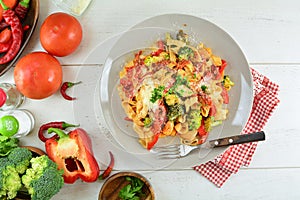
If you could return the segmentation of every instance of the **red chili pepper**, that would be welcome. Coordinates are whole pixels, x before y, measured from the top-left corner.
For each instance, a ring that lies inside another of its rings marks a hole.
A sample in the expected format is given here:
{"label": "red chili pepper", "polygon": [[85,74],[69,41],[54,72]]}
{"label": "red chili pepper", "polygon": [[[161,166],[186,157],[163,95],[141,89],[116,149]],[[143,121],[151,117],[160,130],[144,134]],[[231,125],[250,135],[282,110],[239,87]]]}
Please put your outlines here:
{"label": "red chili pepper", "polygon": [[[25,17],[27,14],[28,13],[30,0],[23,0],[19,2],[17,6],[16,6],[14,10],[16,15],[17,15],[20,20],[21,21],[25,19]],[[9,27],[9,24],[7,22],[3,21],[1,21],[0,24],[0,30],[4,30],[5,28]]]}
{"label": "red chili pepper", "polygon": [[101,180],[103,180],[108,177],[113,169],[114,165],[114,158],[113,154],[109,151],[110,157],[110,162],[108,166],[104,172],[100,175],[98,179]]}
{"label": "red chili pepper", "polygon": [[70,96],[66,94],[66,90],[69,88],[74,86],[75,85],[82,83],[81,81],[75,83],[71,82],[64,82],[61,87],[60,90],[61,93],[63,97],[67,100],[74,100],[77,98],[73,97],[70,97]]}
{"label": "red chili pepper", "polygon": [[23,28],[23,31],[25,31],[29,30],[30,26],[29,25],[25,25]]}
{"label": "red chili pepper", "polygon": [[70,124],[62,121],[58,122],[50,122],[42,125],[39,129],[38,136],[41,141],[45,142],[49,139],[58,139],[58,135],[53,135],[53,136],[48,138],[44,136],[44,132],[48,130],[50,128],[58,128],[63,130],[70,127],[78,127],[79,125]]}
{"label": "red chili pepper", "polygon": [[68,135],[61,130],[56,128],[49,128],[48,133],[54,132],[59,136],[59,140],[53,139],[48,139],[45,144],[45,148],[48,156],[58,165],[58,168],[64,171],[63,176],[65,183],[73,183],[79,178],[86,182],[94,182],[99,178],[100,169],[98,164],[93,154],[92,143],[90,138],[84,129],[78,128],[72,131]]}
{"label": "red chili pepper", "polygon": [[5,21],[11,28],[13,41],[11,46],[10,47],[10,48],[4,56],[0,58],[0,64],[2,64],[6,63],[10,61],[16,56],[20,49],[23,37],[23,30],[22,25],[19,19],[15,13],[15,12],[9,9],[3,2],[3,0],[0,0],[0,3],[4,10],[3,15],[3,17]]}
{"label": "red chili pepper", "polygon": [[28,12],[28,11],[30,0],[21,0],[18,4],[14,10],[16,14],[19,18],[21,20],[23,20],[27,14]]}

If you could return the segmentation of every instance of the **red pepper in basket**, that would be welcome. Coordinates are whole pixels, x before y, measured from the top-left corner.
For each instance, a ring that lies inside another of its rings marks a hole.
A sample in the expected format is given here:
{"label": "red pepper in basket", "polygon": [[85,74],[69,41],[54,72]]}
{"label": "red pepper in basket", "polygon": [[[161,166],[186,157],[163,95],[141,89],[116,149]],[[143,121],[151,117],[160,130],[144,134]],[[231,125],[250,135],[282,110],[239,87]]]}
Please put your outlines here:
{"label": "red pepper in basket", "polygon": [[53,161],[57,163],[59,169],[65,170],[63,175],[65,183],[73,183],[79,178],[86,182],[93,182],[97,180],[99,176],[100,171],[99,166],[93,154],[91,140],[85,130],[78,128],[72,131],[68,135],[61,130],[56,128],[49,128],[48,133],[54,132],[59,136],[59,140],[53,139],[48,139],[45,144],[47,154]]}
{"label": "red pepper in basket", "polygon": [[99,176],[99,180],[103,180],[108,177],[113,169],[114,165],[114,158],[113,154],[109,151],[110,157],[110,162],[108,166],[104,172]]}
{"label": "red pepper in basket", "polygon": [[12,37],[12,33],[10,29],[8,28],[4,29],[2,32],[1,30],[0,37],[0,44],[4,44],[10,41],[11,37]]}
{"label": "red pepper in basket", "polygon": [[63,97],[67,100],[73,100],[77,99],[74,97],[70,97],[67,93],[66,95],[66,90],[71,87],[73,87],[73,86],[81,83],[81,81],[75,83],[69,82],[64,82],[61,87],[60,90],[61,93]]}
{"label": "red pepper in basket", "polygon": [[21,47],[22,40],[23,36],[23,30],[22,25],[19,19],[15,13],[15,12],[9,9],[3,2],[3,0],[0,0],[0,3],[4,10],[3,15],[3,17],[5,21],[8,25],[10,25],[12,33],[12,37],[13,41],[9,49],[6,54],[2,57],[0,59],[0,64],[3,64],[8,62],[15,58]]}
{"label": "red pepper in basket", "polygon": [[49,139],[57,139],[58,137],[58,135],[57,134],[52,136],[53,137],[46,137],[44,136],[44,132],[48,130],[50,128],[58,128],[62,130],[63,130],[70,127],[78,127],[79,125],[70,124],[62,121],[58,122],[50,122],[42,125],[39,130],[38,135],[39,139],[44,142],[45,142]]}
{"label": "red pepper in basket", "polygon": [[15,9],[14,9],[16,14],[19,18],[21,20],[25,19],[26,14],[27,15],[29,7],[30,0],[23,0],[19,1],[19,2]]}
{"label": "red pepper in basket", "polygon": [[8,51],[9,50],[12,43],[12,40],[11,40],[6,43],[0,43],[0,53],[3,53]]}

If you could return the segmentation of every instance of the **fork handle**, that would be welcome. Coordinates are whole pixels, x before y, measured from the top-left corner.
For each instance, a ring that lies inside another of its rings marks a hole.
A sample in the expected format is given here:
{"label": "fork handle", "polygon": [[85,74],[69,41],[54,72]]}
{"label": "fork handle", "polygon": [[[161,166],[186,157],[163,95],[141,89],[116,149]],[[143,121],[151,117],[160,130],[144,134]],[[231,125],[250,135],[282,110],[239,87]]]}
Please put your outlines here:
{"label": "fork handle", "polygon": [[239,144],[247,143],[252,142],[261,141],[265,140],[265,135],[264,131],[259,131],[261,132],[256,132],[247,134],[243,134],[234,136],[227,137],[214,140],[209,141],[211,147],[218,147],[234,145]]}

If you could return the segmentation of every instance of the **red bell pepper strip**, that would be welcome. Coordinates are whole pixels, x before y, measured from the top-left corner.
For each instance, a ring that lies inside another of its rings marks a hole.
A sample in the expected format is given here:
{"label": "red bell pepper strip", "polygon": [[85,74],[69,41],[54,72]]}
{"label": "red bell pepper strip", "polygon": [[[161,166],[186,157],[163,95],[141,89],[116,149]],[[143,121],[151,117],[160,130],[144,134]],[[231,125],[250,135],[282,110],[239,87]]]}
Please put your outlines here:
{"label": "red bell pepper strip", "polygon": [[70,124],[62,121],[58,122],[50,122],[42,125],[39,129],[38,135],[39,139],[43,142],[45,142],[49,139],[51,138],[54,139],[58,139],[58,135],[56,134],[51,137],[46,137],[44,136],[44,132],[48,130],[50,128],[58,128],[62,130],[65,130],[66,128],[73,127],[78,127],[79,125]]}
{"label": "red bell pepper strip", "polygon": [[159,138],[159,134],[160,136],[159,132],[157,135],[156,133],[153,137],[152,141],[150,141],[147,145],[147,150],[148,150],[152,149],[157,142]]}
{"label": "red bell pepper strip", "polygon": [[227,62],[226,61],[222,59],[222,61],[221,59],[222,63],[220,67],[219,68],[219,72],[222,76],[227,65]]}
{"label": "red bell pepper strip", "polygon": [[113,169],[114,165],[114,158],[113,154],[109,151],[110,157],[110,162],[108,166],[104,172],[99,176],[99,180],[103,180],[108,177]]}
{"label": "red bell pepper strip", "polygon": [[49,128],[48,133],[54,132],[59,136],[59,140],[53,139],[49,139],[45,142],[45,146],[47,154],[58,166],[58,168],[64,171],[63,177],[65,183],[73,183],[79,178],[86,182],[94,182],[99,178],[100,169],[98,164],[93,154],[91,140],[85,130],[78,128],[72,131],[68,135],[61,130],[56,128]]}
{"label": "red bell pepper strip", "polygon": [[201,144],[205,142],[208,136],[208,132],[206,131],[204,123],[204,119],[202,119],[200,127],[198,129],[198,136],[201,138],[198,140],[198,144]]}

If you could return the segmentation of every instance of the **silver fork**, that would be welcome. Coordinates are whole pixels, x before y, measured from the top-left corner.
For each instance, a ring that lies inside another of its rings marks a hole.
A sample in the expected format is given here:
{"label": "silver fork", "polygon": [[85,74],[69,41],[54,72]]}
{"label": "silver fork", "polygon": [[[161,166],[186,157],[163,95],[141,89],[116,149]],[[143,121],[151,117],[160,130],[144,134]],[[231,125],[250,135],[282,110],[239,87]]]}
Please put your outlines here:
{"label": "silver fork", "polygon": [[149,152],[153,153],[158,156],[159,159],[174,159],[183,157],[187,155],[191,152],[196,149],[203,148],[209,149],[212,148],[228,146],[233,145],[240,144],[265,140],[265,135],[263,131],[259,131],[261,132],[256,132],[252,133],[233,136],[207,141],[200,145],[195,146],[191,146],[182,144],[177,144],[166,146],[153,147]]}

